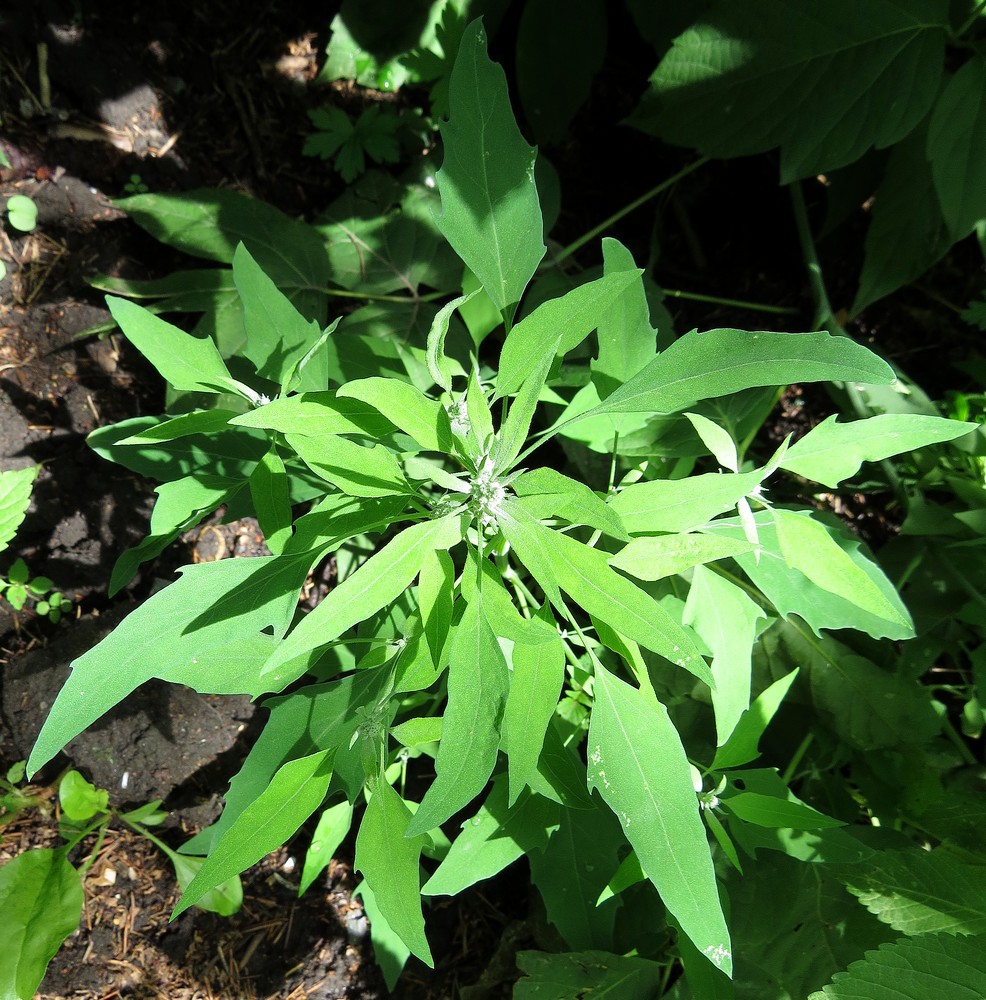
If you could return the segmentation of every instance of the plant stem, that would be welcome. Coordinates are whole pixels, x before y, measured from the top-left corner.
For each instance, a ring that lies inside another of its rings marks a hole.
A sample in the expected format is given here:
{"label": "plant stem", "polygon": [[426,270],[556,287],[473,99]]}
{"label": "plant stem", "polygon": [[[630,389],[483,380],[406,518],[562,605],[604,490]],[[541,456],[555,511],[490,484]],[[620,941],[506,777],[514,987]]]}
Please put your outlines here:
{"label": "plant stem", "polygon": [[558,265],[595,238],[609,229],[612,225],[708,162],[710,157],[700,157],[700,158],[648,191],[613,214],[580,238],[569,244],[554,255],[554,263]]}
{"label": "plant stem", "polygon": [[980,16],[986,6],[986,0],[980,0],[980,1],[966,20],[952,36],[953,39],[959,39],[971,27]]}
{"label": "plant stem", "polygon": [[784,771],[782,777],[785,785],[790,785],[791,780],[796,770],[814,739],[814,734],[810,731],[802,740]]}
{"label": "plant stem", "polygon": [[947,718],[942,718],[942,729],[944,733],[954,745],[965,763],[970,766],[979,764],[976,758],[952,724]]}
{"label": "plant stem", "polygon": [[780,315],[795,315],[799,310],[793,307],[774,306],[749,301],[702,294],[674,289],[662,288],[661,289],[664,296],[722,305]]}
{"label": "plant stem", "polygon": [[422,295],[399,295],[377,294],[332,288],[322,287],[313,290],[330,297],[347,298],[371,302],[389,302],[412,305],[417,305],[438,300],[446,295],[441,292],[433,292]]}

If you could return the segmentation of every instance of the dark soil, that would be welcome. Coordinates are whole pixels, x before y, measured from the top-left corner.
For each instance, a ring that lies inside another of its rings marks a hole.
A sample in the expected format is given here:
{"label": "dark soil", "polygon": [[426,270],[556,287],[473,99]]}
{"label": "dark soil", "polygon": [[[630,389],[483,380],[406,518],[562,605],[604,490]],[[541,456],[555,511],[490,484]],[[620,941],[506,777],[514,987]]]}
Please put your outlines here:
{"label": "dark soil", "polygon": [[[110,317],[86,280],[96,275],[152,278],[188,264],[137,228],[111,204],[135,175],[153,192],[208,186],[243,189],[293,214],[313,215],[341,191],[341,182],[321,162],[301,157],[307,109],[322,100],[309,89],[336,4],[309,15],[307,7],[273,0],[251,15],[229,0],[204,3],[83,5],[49,2],[19,5],[0,37],[2,145],[13,167],[0,173],[0,198],[24,192],[40,205],[39,225],[31,235],[0,230],[0,255],[9,273],[0,285],[0,470],[42,463],[31,509],[0,569],[22,556],[35,574],[46,574],[72,603],[71,613],[58,625],[0,602],[0,771],[26,756],[73,657],[91,646],[180,564],[265,552],[255,522],[211,523],[184,538],[111,602],[105,590],[116,556],[144,536],[154,485],[99,459],[85,445],[90,430],[164,408],[161,381],[119,335],[85,335]],[[121,827],[113,827],[88,871],[83,924],[54,959],[39,994],[42,998],[373,998],[388,995],[375,963],[351,865],[351,843],[301,900],[296,896],[304,837],[245,873],[246,901],[240,914],[227,920],[194,909],[168,924],[178,894],[169,864],[156,848]],[[696,327],[807,328],[811,312],[790,213],[769,158],[712,165],[681,184],[673,201],[627,219],[616,231],[642,262],[657,255],[662,285],[786,306],[791,313],[780,317],[671,298],[679,331]],[[134,806],[160,797],[171,812],[160,836],[176,846],[218,815],[217,795],[237,769],[265,714],[245,698],[204,696],[173,686],[149,684],[72,743],[42,779],[71,764],[110,792],[114,806]],[[615,124],[633,108],[653,57],[637,47],[628,60],[611,57],[566,141],[548,152],[566,178],[558,241],[572,240],[691,159]],[[438,969],[410,964],[395,995],[411,998],[508,996],[515,950],[534,943],[523,879],[507,876],[432,908],[427,920]],[[961,344],[968,333],[934,296],[965,306],[981,282],[981,268],[960,248],[925,282],[875,309],[853,331],[930,382],[932,394],[955,381],[941,343]],[[2,828],[0,864],[30,847],[58,843],[53,803]],[[803,429],[831,411],[823,391],[794,387],[773,420],[774,437]],[[823,247],[836,307],[849,303],[860,229]],[[893,530],[882,513],[842,496],[844,515],[876,538]],[[41,107],[37,43],[47,43],[52,107]],[[87,840],[72,859],[80,864],[96,846]]]}

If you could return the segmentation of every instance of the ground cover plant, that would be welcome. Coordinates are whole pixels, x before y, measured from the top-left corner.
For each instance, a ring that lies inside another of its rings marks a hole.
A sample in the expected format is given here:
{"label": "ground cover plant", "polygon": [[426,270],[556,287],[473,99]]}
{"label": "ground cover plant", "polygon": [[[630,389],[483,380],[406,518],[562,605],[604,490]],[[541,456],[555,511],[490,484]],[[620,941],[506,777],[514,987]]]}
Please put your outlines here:
{"label": "ground cover plant", "polygon": [[[921,684],[944,647],[957,660],[978,648],[983,450],[975,399],[954,400],[949,419],[870,350],[842,335],[721,329],[675,337],[628,249],[610,238],[599,243],[595,271],[561,270],[546,259],[537,159],[515,126],[503,77],[488,59],[482,26],[464,25],[449,87],[442,170],[419,169],[404,186],[372,173],[311,227],[232,193],[134,197],[126,207],[155,234],[221,265],[145,285],[103,282],[120,295],[158,299],[153,308],[205,312],[194,336],[122,297],[109,299],[114,319],[171,386],[169,415],[104,427],[90,439],[98,453],[161,482],[148,540],[119,559],[111,585],[116,590],[181,532],[217,509],[258,516],[272,556],[192,565],[75,665],[31,757],[32,770],[149,677],[266,699],[269,722],[229,791],[222,819],[185,848],[206,858],[178,905],[184,910],[319,816],[301,880],[307,887],[351,829],[378,958],[392,984],[410,954],[428,963],[427,900],[453,894],[525,857],[556,939],[554,950],[522,953],[516,996],[572,996],[589,987],[630,996],[803,996],[835,978],[824,995],[871,995],[870,978],[915,997],[983,982],[981,778],[953,722],[956,696],[975,736],[976,684]],[[901,486],[913,530],[878,564],[836,518],[793,498],[872,474]],[[785,384],[840,383],[848,417],[828,419],[797,440],[765,445],[760,430]],[[942,595],[926,530],[928,503],[948,508],[954,586]],[[312,567],[332,557],[337,585],[310,613],[298,612],[297,597]],[[323,285],[369,303],[329,324]]]}

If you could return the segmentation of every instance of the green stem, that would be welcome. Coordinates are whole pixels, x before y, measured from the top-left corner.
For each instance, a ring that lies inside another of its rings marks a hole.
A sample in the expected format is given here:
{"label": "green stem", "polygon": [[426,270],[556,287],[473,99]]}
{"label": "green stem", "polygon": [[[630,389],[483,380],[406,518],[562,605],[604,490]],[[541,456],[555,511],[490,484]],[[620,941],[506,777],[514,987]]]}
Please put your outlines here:
{"label": "green stem", "polygon": [[786,785],[790,785],[793,776],[814,739],[814,734],[810,731],[802,740],[784,771],[782,775],[782,779]]}
{"label": "green stem", "polygon": [[799,312],[798,308],[768,305],[749,301],[702,294],[674,289],[661,288],[662,294],[666,297],[677,298],[709,303],[780,315],[793,315]]}
{"label": "green stem", "polygon": [[971,27],[980,16],[986,6],[986,0],[981,0],[960,28],[952,35],[952,39],[959,39]]}
{"label": "green stem", "polygon": [[957,749],[965,764],[972,766],[978,764],[978,761],[955,728],[947,718],[942,718],[942,728],[944,733]]}
{"label": "green stem", "polygon": [[559,264],[601,234],[607,231],[615,223],[708,162],[710,157],[702,157],[654,187],[610,216],[587,233],[562,249],[554,257],[554,263]]}

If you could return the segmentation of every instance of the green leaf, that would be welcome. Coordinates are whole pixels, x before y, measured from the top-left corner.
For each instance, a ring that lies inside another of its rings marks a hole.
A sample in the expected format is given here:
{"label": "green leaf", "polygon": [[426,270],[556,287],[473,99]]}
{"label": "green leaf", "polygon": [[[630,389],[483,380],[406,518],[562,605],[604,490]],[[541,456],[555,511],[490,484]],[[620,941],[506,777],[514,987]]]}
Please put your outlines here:
{"label": "green leaf", "polygon": [[393,788],[385,780],[377,780],[357,837],[355,867],[362,872],[373,894],[377,905],[391,928],[411,951],[431,968],[434,964],[425,933],[420,894],[419,857],[426,838],[423,834],[415,836],[410,833],[411,811]]}
{"label": "green leaf", "polygon": [[556,630],[553,641],[536,645],[515,643],[510,657],[512,669],[509,692],[501,726],[501,748],[507,755],[511,806],[515,803],[528,781],[537,769],[547,729],[558,702],[565,676],[565,653],[563,644]]}
{"label": "green leaf", "polygon": [[844,551],[826,525],[813,519],[808,512],[799,512],[777,509],[773,513],[781,554],[790,567],[799,571],[815,585],[847,601],[873,616],[887,620],[905,629],[913,629],[910,615],[901,612],[899,602],[891,600],[863,569]]}
{"label": "green leaf", "polygon": [[304,393],[284,398],[279,398],[236,417],[230,422],[237,426],[260,428],[316,437],[334,434],[359,434],[374,438],[384,437],[393,432],[395,426],[374,407],[362,401],[339,396],[336,391]]}
{"label": "green leaf", "polygon": [[242,385],[232,378],[212,339],[195,337],[166,322],[139,305],[124,299],[107,296],[107,304],[113,317],[131,342],[150,362],[164,379],[176,390],[213,393],[228,392],[244,394]]}
{"label": "green leaf", "polygon": [[692,146],[713,157],[744,156],[780,147],[782,183],[826,172],[856,161],[871,147],[884,148],[904,138],[925,115],[936,95],[942,70],[949,7],[945,0],[869,0],[863,10],[850,0],[840,0],[807,10],[798,4],[772,0],[737,5],[721,0],[699,22],[675,40],[674,46],[651,77],[651,89],[632,119],[633,123],[674,143]]}
{"label": "green leaf", "polygon": [[572,289],[562,296],[544,302],[511,329],[501,350],[495,394],[500,397],[516,393],[546,352],[563,356],[581,343],[606,317],[615,302],[639,280],[641,272],[636,268],[626,271],[617,271]]}
{"label": "green leaf", "polygon": [[718,746],[724,745],[750,704],[752,648],[757,634],[759,621],[766,619],[766,613],[742,589],[703,566],[697,566],[694,572],[684,612],[684,623],[692,626],[712,651],[712,672],[716,685],[712,692]]}
{"label": "green leaf", "polygon": [[280,555],[292,531],[292,513],[289,494],[290,488],[289,478],[275,442],[271,442],[271,447],[252,472],[249,481],[250,494],[260,527],[268,547],[273,554]]}
{"label": "green leaf", "polygon": [[288,663],[312,649],[324,646],[393,601],[408,588],[420,570],[425,552],[449,548],[462,538],[462,525],[459,516],[451,515],[442,519],[423,522],[406,528],[333,590],[291,632],[279,645],[263,669],[263,675],[272,675],[273,680],[286,683],[284,669]]}
{"label": "green leaf", "polygon": [[522,500],[521,505],[533,517],[540,519],[555,516],[563,518],[573,524],[583,524],[602,531],[614,538],[625,540],[628,536],[620,518],[611,505],[606,503],[602,498],[583,483],[576,481],[549,467],[540,467],[524,473],[512,481],[512,488]]}
{"label": "green leaf", "polygon": [[426,793],[409,827],[408,837],[436,828],[480,793],[489,779],[495,765],[500,741],[500,725],[509,687],[507,663],[485,613],[481,591],[477,591],[469,601],[451,643],[449,659],[448,700],[443,719],[442,737],[436,760],[436,778]]}
{"label": "green leaf", "polygon": [[289,840],[324,799],[330,781],[334,749],[320,751],[286,763],[274,774],[268,787],[243,812],[214,846],[208,857],[182,895],[172,915],[172,920],[217,886],[243,871]]}
{"label": "green leaf", "polygon": [[941,209],[953,242],[963,238],[986,216],[986,158],[982,156],[981,138],[986,128],[986,62],[978,51],[949,78],[936,103],[930,118],[927,142],[927,152]]}
{"label": "green leaf", "polygon": [[851,965],[847,971],[836,973],[831,984],[810,995],[809,1000],[881,1000],[887,996],[888,984],[892,984],[892,1000],[925,1000],[932,996],[939,1000],[975,1000],[986,993],[986,938],[958,938],[945,935],[927,935],[881,945],[877,951],[867,953],[866,958]]}
{"label": "green leaf", "polygon": [[[253,258],[244,244],[239,243],[232,260],[234,281],[243,305],[246,340],[243,353],[254,365],[258,375],[280,385],[286,382],[289,373],[319,338],[321,333],[318,322],[306,319]],[[329,379],[324,357],[314,360],[305,367],[296,388],[302,391],[324,389]]]}
{"label": "green leaf", "polygon": [[547,350],[536,360],[516,397],[510,405],[506,417],[501,423],[493,451],[494,467],[497,472],[506,472],[512,468],[525,443],[556,350],[552,348]]}
{"label": "green leaf", "polygon": [[528,515],[516,501],[506,501],[497,519],[505,536],[555,606],[564,614],[558,588],[564,590],[588,613],[601,621],[618,623],[620,633],[691,672],[713,687],[712,675],[689,633],[679,625],[663,607],[641,589],[609,567],[606,553],[590,548],[560,532],[552,531]]}
{"label": "green leaf", "polygon": [[670,413],[686,408],[698,400],[718,397],[756,386],[782,386],[793,382],[840,381],[891,384],[895,376],[889,365],[866,348],[844,337],[836,337],[824,332],[794,334],[721,329],[700,333],[694,331],[680,338],[597,406],[573,419],[582,420],[591,414],[643,412]]}
{"label": "green leaf", "polygon": [[423,628],[433,664],[438,667],[443,663],[443,653],[449,637],[453,614],[455,570],[451,557],[444,551],[435,551],[426,554],[422,560],[417,591],[419,612],[421,616]]}
{"label": "green leaf", "polygon": [[0,551],[6,548],[25,516],[30,502],[32,487],[40,466],[29,466],[23,469],[0,471]]}
{"label": "green leaf", "polygon": [[197,410],[164,420],[117,442],[118,445],[143,445],[150,442],[166,442],[197,434],[211,435],[225,430],[232,419],[240,416],[240,411],[220,408],[219,409]]}
{"label": "green leaf", "polygon": [[558,805],[538,795],[527,794],[518,803],[507,805],[507,783],[500,777],[495,782],[486,800],[474,816],[465,821],[449,852],[421,891],[426,895],[456,895],[468,887],[493,876],[524,855],[534,850],[542,851],[548,841],[549,831],[557,825]]}
{"label": "green leaf", "polygon": [[311,470],[350,496],[359,497],[378,497],[392,495],[408,495],[411,491],[400,464],[394,454],[383,445],[377,444],[372,447],[366,447],[340,435],[324,434],[318,437],[288,433],[286,437],[288,443]]}
{"label": "green leaf", "polygon": [[451,392],[453,370],[444,349],[445,342],[453,313],[476,295],[478,288],[454,299],[444,305],[435,316],[428,334],[426,360],[430,374],[436,385],[446,392]]}
{"label": "green leaf", "polygon": [[362,900],[365,912],[370,924],[370,939],[373,946],[375,960],[381,971],[388,989],[393,990],[411,953],[400,937],[396,934],[379,908],[368,882],[364,880],[352,895]]}
{"label": "green leaf", "polygon": [[748,710],[744,712],[726,743],[718,748],[712,766],[714,770],[740,766],[759,757],[759,740],[771,721],[798,673],[796,669],[776,680],[756,698]]}
{"label": "green leaf", "polygon": [[35,202],[25,195],[15,194],[8,198],[6,205],[8,220],[11,226],[21,232],[31,232],[37,224],[38,208]]}
{"label": "green leaf", "polygon": [[61,778],[58,788],[59,801],[63,811],[69,819],[78,822],[83,822],[100,813],[108,812],[108,791],[96,788],[77,771],[71,769]]}
{"label": "green leaf", "polygon": [[858,865],[832,866],[828,867],[864,905],[884,923],[909,937],[929,934],[986,935],[986,872],[981,865],[963,863],[942,849],[937,850],[885,851]]}
{"label": "green leaf", "polygon": [[[611,566],[642,580],[653,581],[684,572],[692,567],[752,551],[756,547],[745,540],[720,537],[699,533],[685,533],[634,538],[609,560]],[[692,482],[689,478],[678,482]]]}
{"label": "green leaf", "polygon": [[976,429],[977,424],[918,414],[891,414],[887,413],[848,423],[837,423],[835,415],[830,416],[790,446],[781,462],[781,467],[809,479],[833,488],[856,473],[864,461],[879,461],[892,456],[934,444],[959,438]]}
{"label": "green leaf", "polygon": [[514,121],[503,70],[487,58],[485,33],[481,21],[474,21],[464,32],[450,81],[450,118],[441,128],[446,157],[437,178],[443,209],[437,223],[445,237],[481,283],[500,313],[512,313],[544,253],[541,212],[534,179],[535,150],[524,141]]}
{"label": "green leaf", "polygon": [[[226,917],[231,916],[242,908],[243,898],[242,882],[237,874],[204,893],[195,904],[200,909]],[[207,859],[182,854],[169,850],[165,850],[165,844],[155,840],[156,846],[165,851],[174,868],[179,887],[182,892],[189,886],[201,869]]]}
{"label": "green leaf", "polygon": [[0,995],[11,1000],[31,1000],[39,986],[49,963],[65,939],[78,927],[82,912],[84,896],[80,878],[66,858],[63,850],[36,849],[26,851],[0,867],[0,911],[3,915],[4,946],[0,951]]}
{"label": "green leaf", "polygon": [[660,964],[638,957],[625,957],[602,951],[590,951],[556,954],[538,951],[523,951],[517,955],[517,966],[527,975],[517,983],[514,989],[514,1000],[567,1000],[580,995],[607,1000],[650,1000],[657,995],[663,980],[663,970]]}
{"label": "green leaf", "polygon": [[747,822],[770,828],[789,828],[801,830],[814,830],[845,826],[843,822],[828,816],[800,802],[754,792],[742,792],[723,799],[723,804],[738,817]]}
{"label": "green leaf", "polygon": [[349,801],[343,801],[323,810],[313,834],[311,842],[305,856],[304,864],[299,886],[299,896],[303,894],[333,859],[337,850],[350,831],[353,817],[353,806]]}
{"label": "green leaf", "polygon": [[394,379],[376,377],[350,381],[338,390],[338,399],[350,397],[371,405],[386,417],[390,422],[413,438],[424,450],[448,453],[452,450],[452,439],[448,416],[443,406],[438,402],[430,399],[411,384]]}
{"label": "green leaf", "polygon": [[[128,615],[112,633],[72,663],[72,672],[58,694],[32,751],[28,769],[32,775],[67,743],[152,676],[190,686],[201,692],[258,694],[271,688],[258,681],[259,671],[288,626],[297,603],[298,593],[311,565],[310,553],[292,558],[276,557],[222,560],[182,567],[180,580],[157,593]],[[273,627],[273,636],[261,631]]]}
{"label": "green leaf", "polygon": [[644,871],[697,949],[729,976],[733,968],[728,933],[720,904],[714,870],[686,755],[666,709],[596,665],[594,690],[595,696],[588,738],[590,788],[595,788],[618,817]]}

